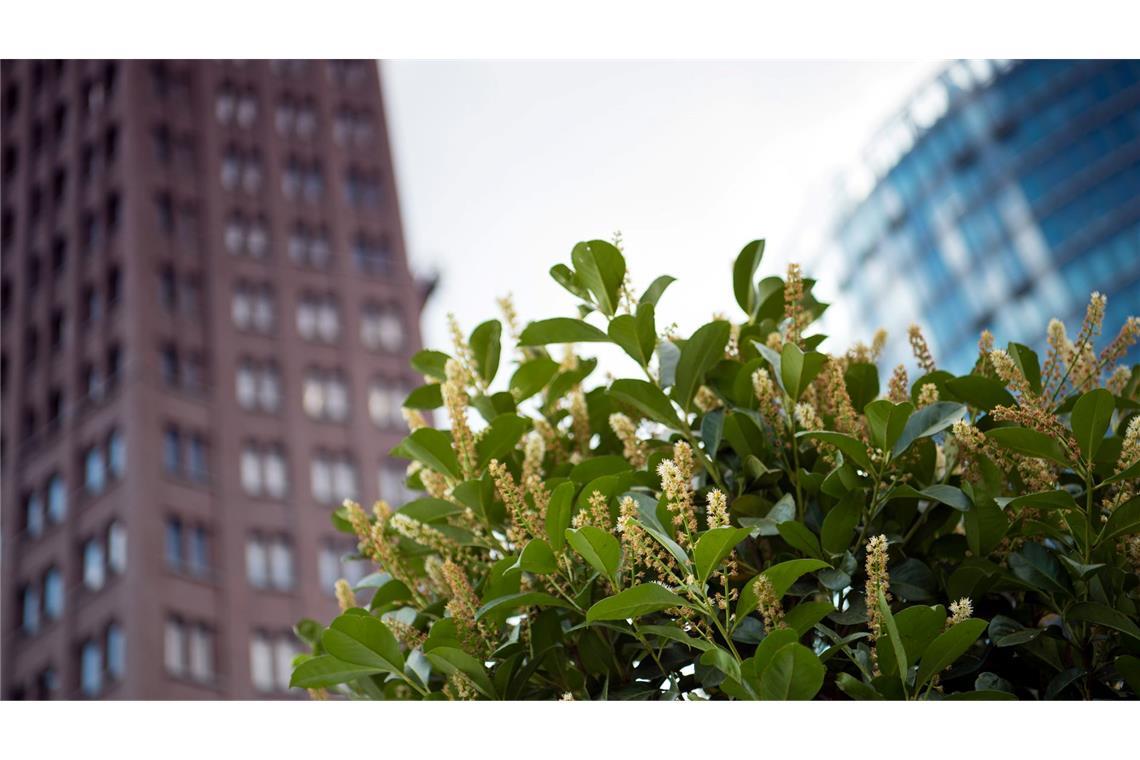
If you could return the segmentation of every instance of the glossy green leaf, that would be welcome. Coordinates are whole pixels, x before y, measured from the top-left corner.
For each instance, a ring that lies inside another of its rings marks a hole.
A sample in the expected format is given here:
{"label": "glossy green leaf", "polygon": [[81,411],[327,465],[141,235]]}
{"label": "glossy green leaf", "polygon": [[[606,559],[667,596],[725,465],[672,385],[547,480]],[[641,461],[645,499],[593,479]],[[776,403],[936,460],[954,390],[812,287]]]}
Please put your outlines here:
{"label": "glossy green leaf", "polygon": [[591,299],[589,292],[584,286],[576,274],[567,265],[559,263],[553,266],[549,271],[550,276],[560,285],[573,295],[585,301],[590,301]]}
{"label": "glossy green leaf", "polygon": [[512,394],[518,402],[529,398],[544,388],[554,377],[559,372],[559,363],[546,356],[539,356],[520,365],[511,377],[509,385]]}
{"label": "glossy green leaf", "polygon": [[469,678],[477,690],[489,698],[494,699],[496,695],[494,687],[482,663],[460,648],[449,646],[437,646],[429,650],[425,648],[424,654],[434,667],[449,675],[457,671],[461,672]]}
{"label": "glossy green leaf", "polygon": [[603,620],[623,620],[638,617],[669,608],[689,606],[688,602],[682,597],[656,583],[644,583],[632,587],[613,596],[605,598],[591,606],[587,613],[587,622],[593,622]]}
{"label": "glossy green leaf", "polygon": [[656,331],[653,305],[645,303],[638,306],[636,316],[625,314],[614,317],[610,322],[608,332],[610,338],[640,365],[646,366],[652,357],[656,344]]}
{"label": "glossy green leaf", "polygon": [[540,575],[547,575],[556,572],[558,568],[555,556],[550,546],[546,541],[539,539],[531,539],[523,549],[521,553],[517,564],[522,571]]}
{"label": "glossy green leaf", "polygon": [[724,526],[711,529],[702,534],[693,548],[693,556],[698,580],[703,584],[708,578],[739,543],[749,536],[750,532],[749,528],[737,528],[729,526]]}
{"label": "glossy green leaf", "polygon": [[970,648],[987,627],[987,621],[978,619],[969,619],[953,625],[929,644],[921,657],[915,683],[916,687],[921,687],[932,677],[949,667]]}
{"label": "glossy green leaf", "polygon": [[486,614],[496,610],[521,608],[526,607],[553,607],[574,609],[570,603],[560,598],[546,593],[532,591],[512,594],[491,599],[480,607],[476,613],[476,620],[482,619]]}
{"label": "glossy green leaf", "polygon": [[842,452],[844,456],[867,473],[875,472],[875,469],[866,445],[857,439],[842,433],[827,431],[804,431],[797,434],[797,438],[809,438],[819,440],[834,446]]}
{"label": "glossy green leaf", "polygon": [[1099,602],[1091,601],[1077,603],[1069,608],[1065,615],[1066,620],[1070,622],[1087,622],[1115,630],[1126,635],[1136,644],[1140,644],[1140,627],[1124,613]]}
{"label": "glossy green leaf", "polygon": [[864,505],[864,496],[862,491],[855,490],[850,492],[844,497],[827,513],[822,524],[820,537],[822,548],[830,554],[839,554],[845,551],[854,540],[854,530],[860,519]]}
{"label": "glossy green leaf", "polygon": [[402,441],[399,448],[410,457],[436,471],[458,480],[461,476],[458,460],[452,446],[451,436],[445,431],[425,427],[415,431]]}
{"label": "glossy green leaf", "polygon": [[305,660],[294,668],[290,681],[290,687],[312,689],[326,688],[349,682],[358,678],[384,672],[382,669],[365,667],[342,661],[330,655],[320,655]]}
{"label": "glossy green leaf", "polygon": [[[775,596],[780,599],[796,581],[805,574],[830,567],[827,562],[817,559],[795,559],[779,563],[768,568],[760,574],[766,577],[772,585]],[[736,612],[737,617],[741,618],[755,611],[757,602],[753,578],[741,590]]]}
{"label": "glossy green leaf", "polygon": [[880,388],[879,374],[877,368],[874,364],[862,362],[851,362],[844,373],[845,386],[854,408],[859,412],[878,396]]}
{"label": "glossy green leaf", "polygon": [[621,554],[621,548],[618,540],[609,533],[596,527],[587,525],[576,529],[572,528],[566,529],[564,535],[571,548],[596,570],[616,585],[616,576]]}
{"label": "glossy green leaf", "polygon": [[826,669],[817,656],[809,648],[794,642],[778,650],[760,674],[760,688],[759,695],[762,700],[809,700],[815,696],[822,686]]}
{"label": "glossy green leaf", "polygon": [[894,443],[892,449],[892,456],[899,456],[906,451],[915,440],[932,436],[948,428],[955,422],[961,419],[966,413],[965,405],[956,403],[939,401],[929,405],[913,413],[908,419],[902,432]]}
{"label": "glossy green leaf", "polygon": [[729,322],[718,320],[706,324],[697,329],[681,348],[672,393],[673,398],[685,411],[689,410],[692,399],[710,369],[723,358],[730,331]]}
{"label": "glossy green leaf", "polygon": [[479,468],[483,469],[492,459],[502,459],[514,449],[522,436],[530,426],[529,420],[514,414],[500,414],[493,419],[490,425],[476,443],[476,450]]}
{"label": "glossy green leaf", "polygon": [[784,388],[793,401],[798,402],[802,394],[820,372],[827,358],[824,354],[814,351],[803,352],[795,343],[786,343],[781,352],[780,374]]}
{"label": "glossy green leaf", "polygon": [[563,482],[555,488],[551,495],[547,510],[545,528],[550,545],[556,550],[561,550],[565,543],[565,533],[571,522],[573,503],[576,488],[572,482]]}
{"label": "glossy green leaf", "polygon": [[469,343],[474,359],[476,371],[485,384],[489,385],[497,373],[499,365],[501,349],[501,336],[502,326],[498,320],[488,320],[477,326],[472,332],[469,339]]}
{"label": "glossy green leaf", "polygon": [[437,383],[429,383],[413,389],[403,401],[402,406],[409,409],[428,410],[442,407],[442,400],[441,385]]}
{"label": "glossy green leaf", "polygon": [[1011,426],[994,428],[985,432],[986,437],[994,441],[1003,447],[1028,456],[1048,459],[1066,466],[1072,466],[1062,447],[1055,438],[1027,428]]}
{"label": "glossy green leaf", "polygon": [[1140,533],[1140,494],[1115,508],[1110,514],[1096,541],[1098,545],[1113,540],[1122,536]]}
{"label": "glossy green leaf", "polygon": [[786,612],[784,619],[784,624],[795,631],[801,636],[805,634],[828,615],[835,611],[834,605],[826,601],[810,602],[800,602]]}
{"label": "glossy green leaf", "polygon": [[353,665],[401,674],[404,667],[404,658],[397,640],[381,620],[369,614],[342,614],[334,620],[322,634],[321,641],[324,651],[342,661]]}
{"label": "glossy green leaf", "polygon": [[683,426],[672,404],[662,391],[655,385],[646,381],[634,379],[622,379],[614,382],[610,387],[609,392],[611,396],[620,401],[632,405],[649,418],[679,431]]}
{"label": "glossy green leaf", "polygon": [[589,290],[602,313],[611,317],[617,309],[620,292],[626,272],[625,260],[620,251],[612,244],[601,240],[578,243],[573,249],[571,257],[578,280]]}
{"label": "glossy green leaf", "polygon": [[1105,438],[1115,406],[1115,401],[1111,392],[1101,387],[1083,394],[1077,401],[1071,414],[1070,423],[1079,448],[1086,461],[1092,461]]}
{"label": "glossy green leaf", "polygon": [[790,545],[805,554],[815,557],[821,557],[822,553],[818,538],[807,526],[799,522],[789,521],[780,524],[777,529],[781,537]]}
{"label": "glossy green leaf", "polygon": [[1011,342],[1007,347],[1008,354],[1026,378],[1032,390],[1036,393],[1040,393],[1042,389],[1040,365],[1036,352],[1023,344]]}
{"label": "glossy green leaf", "polygon": [[951,379],[946,381],[946,386],[949,391],[962,401],[976,408],[988,411],[999,405],[1014,406],[1016,402],[1013,396],[1006,388],[1002,381],[982,375],[973,374]]}
{"label": "glossy green leaf", "polygon": [[765,240],[756,240],[747,244],[738,255],[733,265],[733,289],[735,298],[738,304],[750,319],[755,316],[759,307],[759,296],[754,278],[762,258],[765,245]]}
{"label": "glossy green leaf", "polygon": [[559,317],[532,322],[521,332],[519,346],[539,346],[551,344],[591,342],[609,342],[610,338],[606,333],[590,324],[578,319]]}
{"label": "glossy green leaf", "polygon": [[443,352],[425,349],[419,351],[411,357],[410,364],[419,374],[428,376],[442,382],[446,379],[446,362],[450,357]]}
{"label": "glossy green leaf", "polygon": [[668,275],[663,275],[656,278],[648,287],[639,300],[639,304],[647,304],[655,306],[670,284],[674,282],[676,278]]}

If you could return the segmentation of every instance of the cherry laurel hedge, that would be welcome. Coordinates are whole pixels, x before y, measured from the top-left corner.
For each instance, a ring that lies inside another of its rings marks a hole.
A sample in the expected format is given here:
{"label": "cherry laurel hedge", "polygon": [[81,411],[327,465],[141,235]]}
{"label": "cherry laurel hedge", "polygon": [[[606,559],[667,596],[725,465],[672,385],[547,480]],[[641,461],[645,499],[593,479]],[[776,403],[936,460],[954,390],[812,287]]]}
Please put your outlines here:
{"label": "cherry laurel hedge", "polygon": [[[422,350],[411,363],[427,380],[403,404],[411,432],[391,454],[409,461],[407,485],[419,498],[367,508],[348,501],[332,517],[377,569],[354,586],[337,583],[342,613],[327,625],[304,619],[295,630],[312,652],[297,656],[291,683],[318,698],[626,700],[727,699],[1134,699],[1140,691],[1140,403],[1140,367],[1118,367],[1140,332],[1134,317],[1112,336],[1100,337],[1105,299],[1094,293],[1084,323],[1072,340],[1056,320],[1049,327],[1045,357],[1015,342],[1002,349],[984,332],[973,371],[960,376],[938,369],[919,329],[910,329],[916,364],[882,377],[876,362],[884,337],[829,356],[809,328],[825,309],[793,264],[784,277],[759,277],[763,240],[746,245],[732,267],[733,317],[718,317],[682,338],[657,314],[664,299],[690,297],[659,276],[636,298],[620,248],[603,240],[580,243],[550,275],[578,300],[577,315],[533,321],[520,330],[510,301],[501,301],[505,319],[486,321],[465,337],[453,323],[454,355]],[[629,377],[606,378],[575,346],[612,343],[633,361]]]}

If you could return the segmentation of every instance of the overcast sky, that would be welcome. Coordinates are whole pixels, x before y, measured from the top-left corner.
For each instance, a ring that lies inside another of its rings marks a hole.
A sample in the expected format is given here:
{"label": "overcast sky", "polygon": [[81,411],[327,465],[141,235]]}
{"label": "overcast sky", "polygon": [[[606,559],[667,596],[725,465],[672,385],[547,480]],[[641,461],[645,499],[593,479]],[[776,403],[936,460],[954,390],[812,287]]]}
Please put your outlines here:
{"label": "overcast sky", "polygon": [[[466,329],[497,314],[494,297],[513,291],[523,321],[573,313],[573,299],[546,274],[554,263],[567,262],[574,242],[622,233],[636,293],[662,272],[680,278],[659,305],[659,326],[675,320],[686,334],[716,311],[732,312],[730,265],[743,243],[759,237],[768,238],[763,274],[780,273],[792,244],[819,215],[813,216],[836,172],[857,159],[872,134],[940,64],[933,62],[486,62],[398,61],[381,64],[394,158],[410,260],[415,271],[441,270],[441,282],[423,317],[425,345],[447,348],[446,313],[452,310]],[[696,298],[695,286],[717,297]]]}

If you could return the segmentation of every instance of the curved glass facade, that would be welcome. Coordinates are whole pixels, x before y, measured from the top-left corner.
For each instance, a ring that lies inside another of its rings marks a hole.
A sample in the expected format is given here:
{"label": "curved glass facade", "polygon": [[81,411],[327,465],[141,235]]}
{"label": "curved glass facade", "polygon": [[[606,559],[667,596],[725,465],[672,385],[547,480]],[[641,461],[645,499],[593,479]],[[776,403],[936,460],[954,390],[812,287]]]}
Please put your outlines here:
{"label": "curved glass facade", "polygon": [[887,327],[892,339],[884,363],[910,362],[904,331],[912,321],[922,325],[941,368],[965,372],[974,363],[980,331],[989,327],[1002,345],[1011,339],[1042,349],[1047,320],[1059,316],[1071,330],[1081,319],[1091,291],[1098,290],[1109,296],[1104,332],[1114,334],[1128,314],[1140,312],[1140,61],[1058,61],[956,62],[920,91],[868,150],[865,192],[845,202],[826,251],[807,268],[822,284],[834,280],[840,290],[823,326],[837,336],[867,338],[876,327]]}

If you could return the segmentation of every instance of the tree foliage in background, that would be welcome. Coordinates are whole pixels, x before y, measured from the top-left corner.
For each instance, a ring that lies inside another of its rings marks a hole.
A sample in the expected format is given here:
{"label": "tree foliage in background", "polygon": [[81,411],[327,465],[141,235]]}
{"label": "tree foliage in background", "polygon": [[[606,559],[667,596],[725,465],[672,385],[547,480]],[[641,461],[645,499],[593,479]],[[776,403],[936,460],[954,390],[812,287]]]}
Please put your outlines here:
{"label": "tree foliage in background", "polygon": [[[697,297],[659,276],[637,298],[618,243],[582,242],[550,275],[579,301],[576,315],[519,324],[509,301],[501,301],[505,320],[484,322],[465,337],[453,320],[454,354],[422,350],[411,363],[427,380],[404,403],[411,432],[392,454],[409,460],[408,484],[424,495],[405,504],[345,505],[332,519],[378,568],[353,589],[338,583],[342,614],[326,626],[306,619],[296,629],[312,650],[296,659],[292,683],[314,694],[380,699],[1129,699],[1140,693],[1140,390],[1140,368],[1117,367],[1140,333],[1134,316],[1098,353],[1105,298],[1095,293],[1075,339],[1056,320],[1049,325],[1046,358],[1015,342],[1002,349],[984,332],[973,371],[959,377],[938,368],[918,327],[908,334],[921,375],[912,382],[901,364],[883,384],[876,362],[886,335],[831,356],[809,328],[824,309],[794,264],[784,277],[759,277],[764,241],[746,245],[733,266],[732,287],[739,322],[721,315],[682,339],[657,316],[663,298]],[[640,368],[633,377],[600,378],[596,361],[573,350],[584,343],[615,343]],[[427,425],[421,411],[433,409],[439,428]]]}

